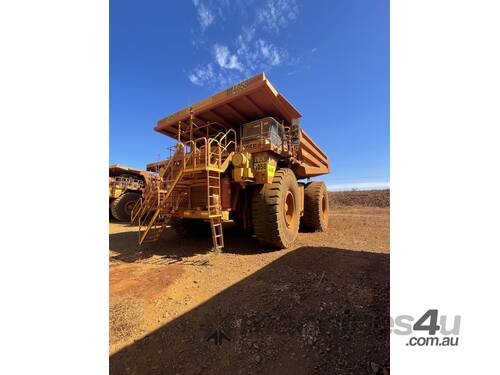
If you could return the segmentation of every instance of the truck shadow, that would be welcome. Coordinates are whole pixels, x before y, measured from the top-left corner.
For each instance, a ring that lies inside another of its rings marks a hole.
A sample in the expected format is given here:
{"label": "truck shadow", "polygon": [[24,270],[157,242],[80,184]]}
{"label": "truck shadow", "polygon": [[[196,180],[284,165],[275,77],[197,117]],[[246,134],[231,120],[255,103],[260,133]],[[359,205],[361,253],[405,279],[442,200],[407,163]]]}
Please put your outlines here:
{"label": "truck shadow", "polygon": [[301,247],[284,255],[268,265],[167,324],[110,356],[110,374],[240,374],[269,373],[278,374],[358,374],[371,373],[369,367],[371,362],[387,366],[389,362],[389,255],[355,251],[326,247]]}
{"label": "truck shadow", "polygon": [[[155,256],[166,257],[187,257],[210,252],[212,247],[212,241],[209,226],[205,232],[195,233],[191,236],[187,237],[180,236],[171,228],[167,227],[158,241],[141,245],[138,244],[139,235],[135,227],[124,224],[125,227],[131,229],[126,231],[117,233],[110,233],[109,238],[109,249],[118,253],[113,259],[128,262],[130,262]],[[250,255],[270,251],[274,251],[275,249],[263,246],[253,237],[241,232],[235,223],[225,223],[223,228],[225,245],[224,253],[245,254]]]}

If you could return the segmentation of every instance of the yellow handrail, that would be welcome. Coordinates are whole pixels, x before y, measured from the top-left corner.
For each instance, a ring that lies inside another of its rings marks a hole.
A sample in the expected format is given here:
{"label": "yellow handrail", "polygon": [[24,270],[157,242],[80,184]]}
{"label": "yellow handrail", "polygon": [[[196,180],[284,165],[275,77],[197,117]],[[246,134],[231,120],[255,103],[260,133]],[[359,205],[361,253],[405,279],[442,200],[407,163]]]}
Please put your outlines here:
{"label": "yellow handrail", "polygon": [[[229,151],[232,146],[236,149],[237,145],[236,139],[237,137],[236,131],[230,129],[224,133],[225,132],[218,132],[214,137],[201,137],[179,143],[175,151],[174,157],[178,155],[179,147],[180,143],[184,146],[182,150],[183,154],[182,161],[182,167],[195,169],[199,167],[206,166],[206,167],[215,166],[220,167],[222,163],[222,154]],[[164,170],[163,176],[167,170],[171,168],[173,161],[172,157]],[[175,178],[172,174],[171,179]]]}
{"label": "yellow handrail", "polygon": [[[229,129],[219,141],[220,142],[222,142],[223,139],[228,138],[229,134],[234,134],[234,142],[236,142],[236,139],[237,135],[234,129]],[[227,145],[227,140],[226,143]]]}

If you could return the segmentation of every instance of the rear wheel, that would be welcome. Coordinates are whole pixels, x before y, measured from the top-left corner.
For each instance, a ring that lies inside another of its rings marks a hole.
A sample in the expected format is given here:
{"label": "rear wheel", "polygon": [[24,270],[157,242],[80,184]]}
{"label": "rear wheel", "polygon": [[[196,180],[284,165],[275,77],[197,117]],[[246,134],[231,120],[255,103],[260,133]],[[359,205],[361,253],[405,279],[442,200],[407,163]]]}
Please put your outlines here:
{"label": "rear wheel", "polygon": [[326,231],[328,227],[329,214],[328,197],[328,193],[325,185],[323,182],[315,181],[306,185],[304,191],[304,207],[303,224],[306,229],[316,231]]}
{"label": "rear wheel", "polygon": [[299,187],[294,173],[289,168],[284,168],[276,171],[272,184],[265,184],[254,189],[252,199],[252,221],[255,233],[259,242],[268,245],[279,248],[287,248],[291,246],[297,237],[300,219],[299,206]]}
{"label": "rear wheel", "polygon": [[111,212],[114,218],[120,221],[130,221],[132,210],[137,201],[140,199],[141,195],[137,193],[131,192],[127,192],[116,199],[112,202],[110,206]]}

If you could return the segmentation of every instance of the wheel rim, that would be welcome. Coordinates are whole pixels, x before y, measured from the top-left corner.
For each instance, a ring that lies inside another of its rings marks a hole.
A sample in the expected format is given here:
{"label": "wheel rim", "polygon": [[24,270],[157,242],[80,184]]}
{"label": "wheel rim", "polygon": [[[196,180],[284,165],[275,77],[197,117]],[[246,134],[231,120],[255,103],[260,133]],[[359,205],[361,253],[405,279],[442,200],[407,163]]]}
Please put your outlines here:
{"label": "wheel rim", "polygon": [[328,207],[327,194],[323,194],[321,205],[322,214],[324,222],[326,222],[328,218]]}
{"label": "wheel rim", "polygon": [[128,202],[124,207],[124,208],[126,215],[130,216],[132,212],[134,206],[136,202],[134,201],[130,201],[132,202]]}
{"label": "wheel rim", "polygon": [[288,190],[286,195],[285,198],[285,207],[284,212],[285,222],[288,228],[292,227],[294,223],[296,218],[295,205],[295,200],[292,191]]}

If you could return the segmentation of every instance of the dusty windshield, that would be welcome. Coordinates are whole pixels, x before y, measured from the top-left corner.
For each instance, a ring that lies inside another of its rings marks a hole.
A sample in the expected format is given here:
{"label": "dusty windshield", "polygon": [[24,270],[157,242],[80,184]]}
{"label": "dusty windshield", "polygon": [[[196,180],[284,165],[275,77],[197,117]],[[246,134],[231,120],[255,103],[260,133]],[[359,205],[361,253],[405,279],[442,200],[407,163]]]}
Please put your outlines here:
{"label": "dusty windshield", "polygon": [[247,124],[243,126],[242,133],[242,140],[246,141],[251,140],[266,139],[270,140],[273,144],[277,145],[281,145],[282,139],[282,129],[280,124],[275,121],[259,121],[259,122]]}
{"label": "dusty windshield", "polygon": [[257,139],[261,138],[261,134],[267,134],[267,133],[269,129],[269,124],[262,124],[262,122],[252,124],[248,124],[243,127],[242,138],[245,139]]}

